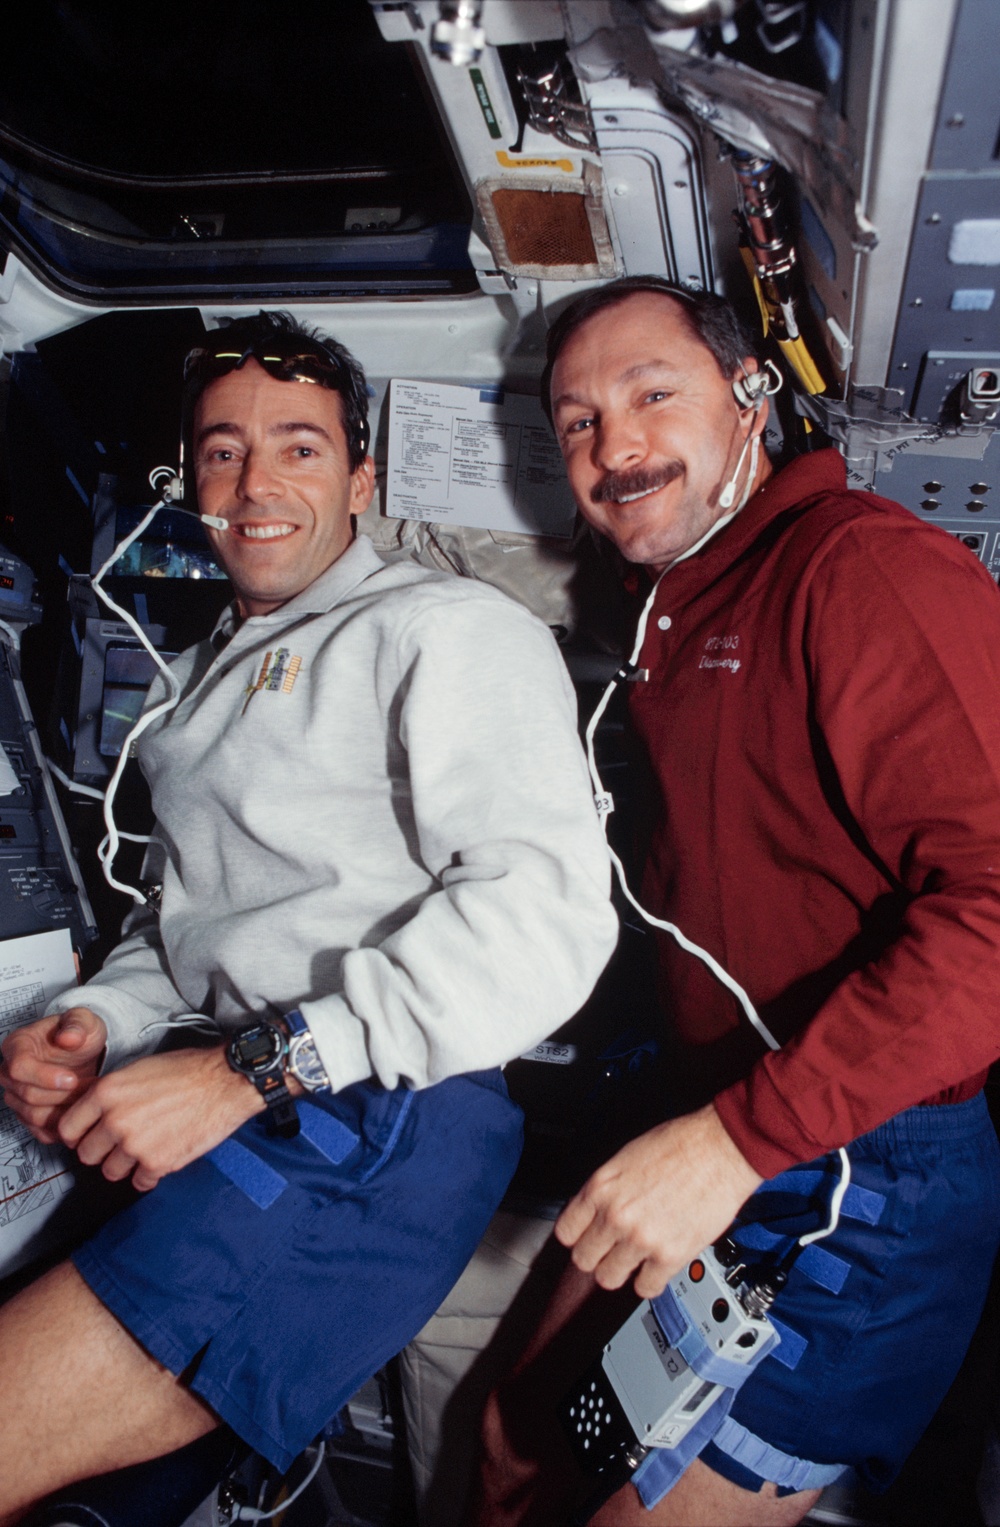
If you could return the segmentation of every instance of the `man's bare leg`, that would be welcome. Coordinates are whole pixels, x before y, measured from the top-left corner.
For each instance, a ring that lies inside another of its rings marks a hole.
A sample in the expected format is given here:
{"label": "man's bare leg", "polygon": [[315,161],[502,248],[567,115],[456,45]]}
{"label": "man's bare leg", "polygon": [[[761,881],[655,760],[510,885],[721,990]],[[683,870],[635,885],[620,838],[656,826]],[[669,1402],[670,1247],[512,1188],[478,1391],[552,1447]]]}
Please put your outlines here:
{"label": "man's bare leg", "polygon": [[821,1494],[819,1490],[804,1491],[778,1498],[773,1484],[765,1484],[759,1493],[746,1490],[719,1475],[696,1458],[667,1495],[650,1510],[646,1509],[633,1485],[627,1485],[607,1502],[591,1519],[590,1527],[796,1527]]}
{"label": "man's bare leg", "polygon": [[219,1422],[209,1408],[150,1357],[92,1292],[71,1263],[61,1264],[0,1308],[0,1388],[4,1409],[4,1464],[0,1471],[0,1527],[17,1521],[27,1507],[63,1485],[168,1453],[211,1431]]}
{"label": "man's bare leg", "polygon": [[[610,1295],[598,1288],[591,1275],[579,1272],[567,1259],[566,1269],[533,1336],[509,1376],[489,1398],[483,1415],[479,1480],[466,1519],[466,1527],[551,1527],[583,1509],[598,1486],[582,1478],[556,1416],[556,1407],[586,1365],[621,1324],[637,1301],[626,1289]],[[743,1490],[696,1459],[669,1493],[649,1512],[632,1485],[626,1485],[594,1514],[591,1527],[795,1527],[818,1497],[818,1490],[777,1498],[774,1485],[766,1484],[759,1493]]]}
{"label": "man's bare leg", "polygon": [[578,1271],[563,1251],[564,1271],[532,1335],[510,1373],[489,1396],[482,1417],[479,1473],[465,1519],[465,1527],[552,1527],[567,1520],[581,1498],[592,1489],[582,1477],[556,1414],[559,1402],[635,1306],[636,1298],[628,1289],[611,1295],[599,1289],[591,1275]]}

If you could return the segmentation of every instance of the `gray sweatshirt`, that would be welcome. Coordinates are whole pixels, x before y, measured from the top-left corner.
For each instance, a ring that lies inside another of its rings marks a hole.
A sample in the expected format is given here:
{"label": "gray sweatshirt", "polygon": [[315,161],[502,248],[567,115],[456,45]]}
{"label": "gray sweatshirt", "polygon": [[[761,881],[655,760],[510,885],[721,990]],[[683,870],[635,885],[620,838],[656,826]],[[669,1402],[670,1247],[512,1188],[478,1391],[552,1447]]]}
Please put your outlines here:
{"label": "gray sweatshirt", "polygon": [[144,873],[164,885],[160,917],[140,908],[126,921],[123,941],[90,983],[62,994],[49,1011],[85,1004],[105,1019],[111,1068],[158,1048],[167,1029],[206,1014],[221,1034],[299,1006],[310,1027],[335,1090],[373,1075],[385,1085],[429,1086],[451,1075],[503,1064],[553,1031],[583,1004],[615,945],[616,920],[608,899],[608,860],[576,731],[574,694],[549,631],[524,609],[480,583],[403,564],[385,565],[361,537],[319,579],[278,611],[237,624],[227,611],[211,639],[183,653],[173,665],[183,692],[178,708],[150,726],[138,746],[158,822]]}

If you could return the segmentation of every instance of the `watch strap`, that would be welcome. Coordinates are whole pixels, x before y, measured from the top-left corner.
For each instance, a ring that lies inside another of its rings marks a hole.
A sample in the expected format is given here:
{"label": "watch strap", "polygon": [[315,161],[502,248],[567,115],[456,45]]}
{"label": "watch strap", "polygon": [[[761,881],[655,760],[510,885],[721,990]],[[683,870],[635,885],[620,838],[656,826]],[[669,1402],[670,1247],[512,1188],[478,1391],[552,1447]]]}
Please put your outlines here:
{"label": "watch strap", "polygon": [[283,1053],[286,1045],[285,1035],[275,1025],[265,1021],[258,1024],[253,1024],[233,1035],[225,1050],[229,1065],[254,1085],[266,1106],[266,1125],[271,1134],[292,1138],[299,1133],[300,1123],[295,1101],[288,1088],[281,1063],[274,1064],[274,1068],[256,1072],[246,1064],[241,1063],[240,1040],[263,1029],[270,1029],[280,1043]]}
{"label": "watch strap", "polygon": [[276,1072],[259,1078],[252,1078],[267,1107],[266,1121],[269,1132],[287,1138],[294,1138],[300,1132],[300,1120],[295,1100],[291,1095],[283,1076]]}
{"label": "watch strap", "polygon": [[317,1048],[314,1036],[301,1012],[297,1008],[284,1013],[282,1020],[288,1036],[288,1050],[285,1061],[286,1072],[290,1072],[310,1094],[332,1092],[333,1088]]}

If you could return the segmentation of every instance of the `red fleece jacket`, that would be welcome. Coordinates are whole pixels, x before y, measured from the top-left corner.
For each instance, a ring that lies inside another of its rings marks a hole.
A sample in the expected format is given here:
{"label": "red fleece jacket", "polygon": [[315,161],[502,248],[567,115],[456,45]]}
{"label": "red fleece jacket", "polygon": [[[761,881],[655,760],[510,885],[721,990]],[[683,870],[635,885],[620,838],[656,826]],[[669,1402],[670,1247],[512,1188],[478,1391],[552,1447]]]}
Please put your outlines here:
{"label": "red fleece jacket", "polygon": [[[728,1073],[720,1066],[716,1104],[727,1131],[750,1162],[765,1177],[852,1139],[910,1105],[958,1101],[977,1092],[986,1067],[1000,1054],[1000,593],[978,560],[959,541],[921,522],[896,503],[847,489],[843,461],[834,450],[800,458],[768,480],[731,524],[661,581],[640,660],[650,681],[629,686],[631,714],[657,783],[642,901],[710,951],[746,989],[783,1048],[774,1054],[753,1036],[731,1034],[745,1058]],[[660,971],[666,1004],[680,1039],[703,1058],[722,1048],[730,1031],[749,1028],[734,999],[700,963],[660,934]]]}

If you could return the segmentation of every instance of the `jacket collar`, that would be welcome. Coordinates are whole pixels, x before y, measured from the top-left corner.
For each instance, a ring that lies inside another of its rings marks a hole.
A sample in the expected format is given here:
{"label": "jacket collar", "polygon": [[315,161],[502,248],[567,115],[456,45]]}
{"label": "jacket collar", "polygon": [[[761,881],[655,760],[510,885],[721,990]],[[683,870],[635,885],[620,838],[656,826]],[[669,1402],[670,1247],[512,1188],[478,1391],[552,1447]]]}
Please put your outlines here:
{"label": "jacket collar", "polygon": [[280,628],[309,616],[324,613],[339,603],[366,579],[384,567],[369,538],[359,535],[331,565],[300,593],[267,615],[249,617],[241,623],[234,600],[221,614],[211,636],[212,647],[218,652],[230,641],[237,629],[272,626]]}

